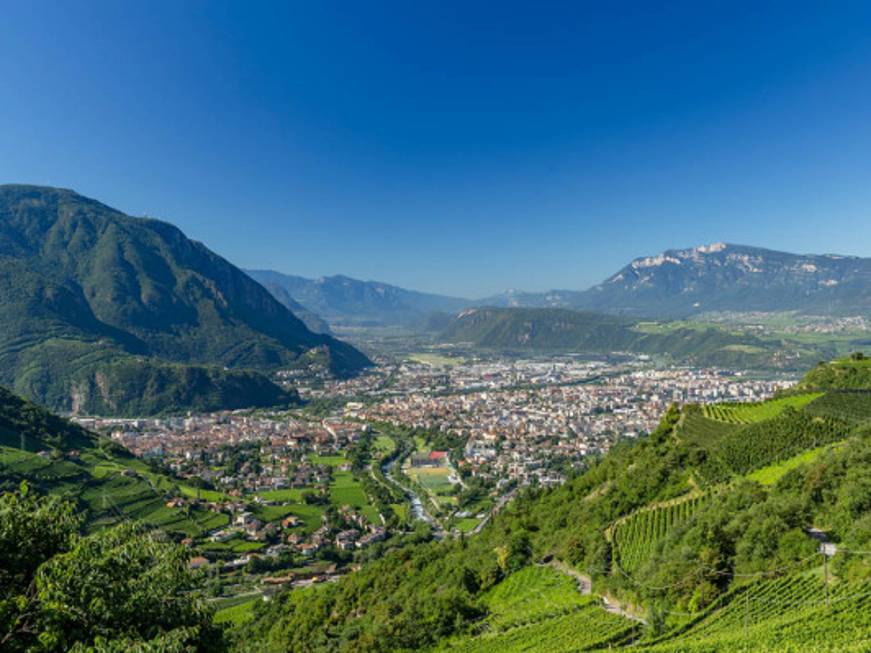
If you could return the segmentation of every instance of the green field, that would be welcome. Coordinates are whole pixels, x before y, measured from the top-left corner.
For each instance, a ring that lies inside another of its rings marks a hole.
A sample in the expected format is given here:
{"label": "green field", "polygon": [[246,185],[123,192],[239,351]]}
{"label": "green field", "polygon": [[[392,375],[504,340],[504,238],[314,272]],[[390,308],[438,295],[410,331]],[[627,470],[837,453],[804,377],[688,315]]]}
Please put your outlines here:
{"label": "green field", "polygon": [[257,602],[262,599],[258,596],[247,596],[243,597],[235,597],[221,601],[215,601],[216,610],[214,618],[216,623],[230,623],[236,625],[243,623],[248,620],[253,616],[253,609]]}
{"label": "green field", "polygon": [[377,509],[369,501],[361,484],[354,476],[352,472],[344,472],[334,471],[332,481],[330,485],[330,497],[332,504],[338,507],[345,505],[359,508],[369,521],[374,524],[381,524]]}
{"label": "green field", "polygon": [[295,488],[293,489],[285,489],[261,491],[256,493],[259,496],[265,500],[270,501],[295,502],[303,502],[303,489]]}
{"label": "green field", "polygon": [[462,533],[467,533],[473,530],[478,524],[480,520],[474,517],[469,517],[467,518],[462,518],[458,519],[454,522],[454,526]]}
{"label": "green field", "polygon": [[453,493],[455,486],[448,479],[452,472],[448,467],[408,467],[403,470],[409,478],[420,486],[429,496],[432,501],[439,506],[452,506],[456,505],[457,500]]}
{"label": "green field", "polygon": [[820,447],[806,451],[786,460],[759,469],[749,474],[747,478],[765,485],[772,485],[782,478],[786,473],[802,465],[813,462],[817,457],[833,445]]}
{"label": "green field", "polygon": [[458,357],[450,357],[438,354],[426,352],[412,354],[408,356],[408,360],[420,363],[434,367],[445,366],[453,366],[462,364],[465,359]]}
{"label": "green field", "polygon": [[324,456],[312,454],[309,454],[308,458],[313,464],[326,465],[332,467],[337,467],[345,464],[349,462],[344,456]]}

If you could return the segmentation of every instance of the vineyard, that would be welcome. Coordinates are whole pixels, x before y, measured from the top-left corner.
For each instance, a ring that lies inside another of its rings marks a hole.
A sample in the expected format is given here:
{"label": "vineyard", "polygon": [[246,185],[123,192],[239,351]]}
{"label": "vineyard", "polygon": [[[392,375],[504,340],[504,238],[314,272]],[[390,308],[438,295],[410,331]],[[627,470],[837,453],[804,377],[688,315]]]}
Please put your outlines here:
{"label": "vineyard", "polygon": [[760,581],[739,587],[730,593],[724,606],[672,634],[662,637],[659,642],[639,649],[645,651],[707,651],[730,650],[763,651],[867,651],[871,642],[871,583],[839,583],[830,587],[829,604],[827,608],[825,586],[817,574],[801,573],[770,581]]}
{"label": "vineyard", "polygon": [[519,653],[532,650],[554,653],[567,653],[583,650],[606,648],[610,645],[628,642],[639,628],[635,623],[605,611],[597,599],[585,598],[579,606],[571,613],[541,620],[525,625],[493,633],[487,633],[474,637],[456,638],[435,649],[433,653]]}
{"label": "vineyard", "polygon": [[800,409],[821,397],[822,393],[805,393],[754,403],[727,403],[704,405],[703,412],[705,417],[722,422],[737,424],[751,424],[777,417],[787,408]]}
{"label": "vineyard", "polygon": [[697,508],[701,505],[704,499],[703,495],[696,495],[651,509],[645,509],[632,515],[613,527],[612,538],[614,559],[624,572],[631,573],[647,560],[655,553],[656,546],[673,528],[688,521]]}
{"label": "vineyard", "polygon": [[487,627],[492,630],[502,630],[569,613],[585,605],[587,600],[578,592],[576,580],[547,566],[531,566],[514,573],[483,596],[482,599],[488,609]]}
{"label": "vineyard", "polygon": [[835,417],[843,419],[855,424],[871,421],[871,391],[830,391],[808,405],[805,410],[812,414],[825,417]]}
{"label": "vineyard", "polygon": [[720,440],[737,429],[740,425],[704,417],[703,411],[696,407],[687,407],[679,430],[681,440],[703,446],[707,446]]}
{"label": "vineyard", "polygon": [[755,469],[793,456],[805,450],[814,448],[843,439],[849,431],[849,424],[841,419],[813,416],[808,413],[790,410],[776,418],[743,427],[725,437],[716,447],[715,453],[734,473],[745,474]]}

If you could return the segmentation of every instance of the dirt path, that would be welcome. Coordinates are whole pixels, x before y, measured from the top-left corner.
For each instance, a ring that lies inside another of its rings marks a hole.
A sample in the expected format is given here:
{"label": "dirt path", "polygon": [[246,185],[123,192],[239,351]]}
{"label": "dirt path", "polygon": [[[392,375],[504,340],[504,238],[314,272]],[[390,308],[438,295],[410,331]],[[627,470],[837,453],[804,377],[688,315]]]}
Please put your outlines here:
{"label": "dirt path", "polygon": [[[582,595],[592,595],[592,581],[591,577],[578,571],[558,560],[554,559],[547,563],[556,570],[573,578],[578,582],[578,588]],[[639,623],[646,624],[645,620],[637,615],[627,610],[618,602],[606,595],[599,596],[606,611],[619,616],[635,621]]]}

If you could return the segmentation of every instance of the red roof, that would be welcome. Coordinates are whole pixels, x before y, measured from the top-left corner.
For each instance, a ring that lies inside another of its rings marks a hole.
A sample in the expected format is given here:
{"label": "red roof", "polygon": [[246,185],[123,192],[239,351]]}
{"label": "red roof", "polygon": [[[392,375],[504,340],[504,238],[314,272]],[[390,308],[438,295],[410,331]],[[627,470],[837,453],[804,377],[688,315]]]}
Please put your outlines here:
{"label": "red roof", "polygon": [[442,460],[447,457],[447,451],[433,451],[429,453],[428,459],[432,461]]}

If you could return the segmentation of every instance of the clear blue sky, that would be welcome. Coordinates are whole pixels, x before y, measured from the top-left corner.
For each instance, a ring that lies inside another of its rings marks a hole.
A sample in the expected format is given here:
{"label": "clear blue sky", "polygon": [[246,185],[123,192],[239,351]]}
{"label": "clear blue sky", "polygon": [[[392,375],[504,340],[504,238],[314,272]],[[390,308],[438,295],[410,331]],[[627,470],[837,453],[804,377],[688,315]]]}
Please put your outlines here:
{"label": "clear blue sky", "polygon": [[549,2],[327,2],[271,3],[0,0],[0,181],[68,186],[132,214],[162,217],[239,265],[313,276],[340,273],[426,290],[476,297],[505,289],[586,288],[635,257],[671,248],[721,240],[794,251],[871,255],[871,3]]}

